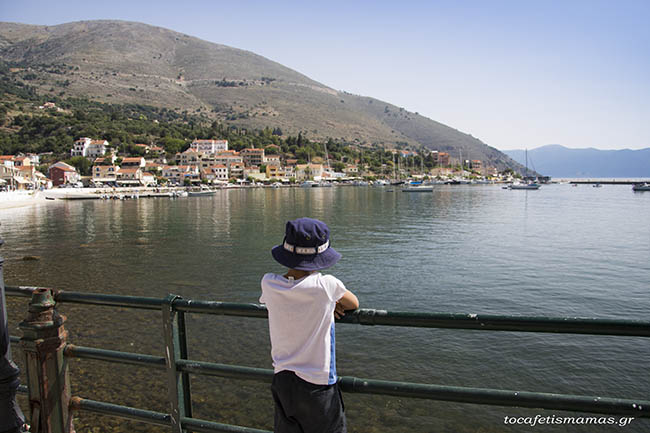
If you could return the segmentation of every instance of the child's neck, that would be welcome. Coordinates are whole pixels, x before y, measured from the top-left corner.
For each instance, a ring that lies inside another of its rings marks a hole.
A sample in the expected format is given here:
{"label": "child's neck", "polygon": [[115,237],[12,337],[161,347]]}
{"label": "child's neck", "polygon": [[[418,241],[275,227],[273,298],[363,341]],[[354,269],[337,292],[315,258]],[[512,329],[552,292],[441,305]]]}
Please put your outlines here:
{"label": "child's neck", "polygon": [[308,271],[293,269],[289,269],[285,275],[283,276],[288,279],[291,278],[295,280],[301,279],[302,278],[312,273],[314,271]]}

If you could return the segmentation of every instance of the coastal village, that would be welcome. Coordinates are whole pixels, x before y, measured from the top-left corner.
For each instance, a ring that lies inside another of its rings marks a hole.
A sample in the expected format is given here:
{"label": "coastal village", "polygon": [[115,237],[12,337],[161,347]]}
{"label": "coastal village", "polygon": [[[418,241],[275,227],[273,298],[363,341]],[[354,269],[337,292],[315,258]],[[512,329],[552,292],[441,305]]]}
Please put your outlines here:
{"label": "coastal village", "polygon": [[[393,160],[383,164],[379,172],[373,171],[358,160],[342,163],[318,156],[306,163],[286,154],[282,154],[279,146],[270,144],[264,148],[246,148],[236,151],[229,148],[227,140],[205,139],[194,139],[187,149],[170,157],[161,146],[135,143],[139,155],[119,155],[107,140],[82,137],[75,141],[70,151],[70,157],[82,157],[92,164],[91,175],[83,177],[75,167],[63,161],[58,161],[49,165],[42,165],[40,154],[0,155],[0,190],[6,191],[25,190],[41,190],[58,187],[113,187],[150,187],[167,186],[190,187],[216,187],[258,185],[293,185],[309,182],[314,186],[346,182],[366,183],[370,181],[386,183],[410,179],[440,183],[454,183],[511,181],[511,173],[499,174],[496,169],[484,167],[480,160],[462,160],[451,158],[448,153],[434,151],[430,153],[437,166],[430,168],[407,166],[407,158],[420,155],[415,151],[392,150]],[[39,168],[48,167],[45,174]],[[333,169],[335,161],[339,172]]]}

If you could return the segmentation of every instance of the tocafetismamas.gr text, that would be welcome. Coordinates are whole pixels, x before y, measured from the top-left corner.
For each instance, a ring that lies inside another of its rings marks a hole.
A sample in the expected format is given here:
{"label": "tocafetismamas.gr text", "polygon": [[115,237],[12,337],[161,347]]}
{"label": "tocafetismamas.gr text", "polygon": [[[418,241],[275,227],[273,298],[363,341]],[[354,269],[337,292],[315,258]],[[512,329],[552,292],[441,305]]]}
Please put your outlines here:
{"label": "tocafetismamas.gr text", "polygon": [[604,425],[624,427],[630,424],[636,418],[632,417],[624,417],[602,416],[597,417],[583,416],[571,417],[573,416],[563,416],[547,415],[543,416],[539,415],[524,417],[516,417],[504,416],[504,424],[509,425],[527,425],[533,427],[539,425]]}

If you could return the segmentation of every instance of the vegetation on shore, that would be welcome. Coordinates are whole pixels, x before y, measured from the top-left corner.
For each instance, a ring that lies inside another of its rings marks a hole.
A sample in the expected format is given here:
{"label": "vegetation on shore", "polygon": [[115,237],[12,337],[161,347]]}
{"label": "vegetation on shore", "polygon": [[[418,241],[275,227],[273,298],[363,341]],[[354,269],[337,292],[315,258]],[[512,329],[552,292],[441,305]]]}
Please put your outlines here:
{"label": "vegetation on shore", "polygon": [[[284,136],[280,127],[250,131],[196,114],[140,104],[111,104],[81,98],[41,96],[33,87],[13,78],[7,65],[0,64],[0,95],[4,102],[0,103],[0,154],[15,154],[22,152],[49,154],[48,162],[63,159],[71,162],[83,172],[89,172],[89,162],[84,162],[82,158],[70,159],[70,151],[75,140],[84,136],[106,140],[123,155],[144,155],[144,150],[134,144],[154,144],[163,148],[168,156],[184,151],[195,138],[228,140],[230,149],[239,150],[246,148],[264,148],[266,154],[281,154],[286,158],[295,158],[300,163],[324,161],[326,149],[323,143],[311,140],[301,132],[296,136]],[[392,169],[394,158],[392,153],[382,148],[364,148],[355,144],[329,138],[326,143],[329,159],[335,161],[332,168],[341,172],[345,163],[362,164],[375,173],[379,171]],[[410,156],[402,160],[404,167],[433,167],[435,162],[429,153],[422,161],[420,156]],[[47,102],[52,102],[57,106],[52,108],[40,108]]]}

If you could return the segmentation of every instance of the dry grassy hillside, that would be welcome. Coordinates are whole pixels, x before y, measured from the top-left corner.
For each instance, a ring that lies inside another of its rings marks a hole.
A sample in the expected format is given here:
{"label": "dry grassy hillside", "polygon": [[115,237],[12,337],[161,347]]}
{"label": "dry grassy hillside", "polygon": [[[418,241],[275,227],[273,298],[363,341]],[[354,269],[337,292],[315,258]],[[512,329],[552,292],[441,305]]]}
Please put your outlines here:
{"label": "dry grassy hillside", "polygon": [[450,152],[455,158],[462,151],[464,156],[482,160],[499,168],[517,168],[518,164],[497,150],[468,135],[427,118],[373,98],[357,96],[334,90],[282,65],[250,52],[208,42],[169,30],[144,24],[119,21],[87,21],[47,27],[0,22],[0,59],[13,65],[17,77],[38,88],[39,92],[67,96],[83,96],[106,102],[146,104],[165,107],[179,111],[202,112],[213,118],[248,128],[279,127],[287,134],[296,134],[301,131],[313,139],[338,138],[347,142],[392,147],[401,144],[414,148],[425,146],[431,149]]}

